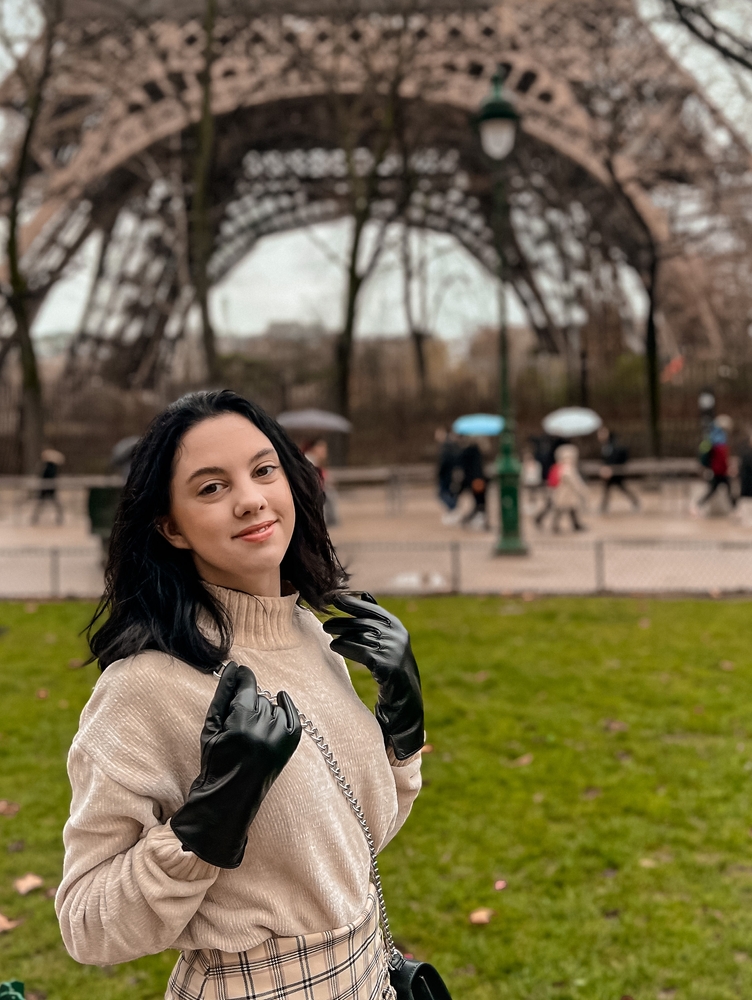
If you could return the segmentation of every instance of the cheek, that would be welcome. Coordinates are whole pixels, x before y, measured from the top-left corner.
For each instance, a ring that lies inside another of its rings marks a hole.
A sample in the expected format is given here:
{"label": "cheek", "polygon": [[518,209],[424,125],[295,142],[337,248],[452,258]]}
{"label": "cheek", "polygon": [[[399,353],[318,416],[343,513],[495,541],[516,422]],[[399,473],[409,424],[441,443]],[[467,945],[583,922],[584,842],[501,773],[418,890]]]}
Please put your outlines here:
{"label": "cheek", "polygon": [[285,530],[288,540],[292,535],[296,519],[294,502],[289,484],[286,480],[279,484],[279,490],[275,499],[275,506],[278,514],[283,518]]}

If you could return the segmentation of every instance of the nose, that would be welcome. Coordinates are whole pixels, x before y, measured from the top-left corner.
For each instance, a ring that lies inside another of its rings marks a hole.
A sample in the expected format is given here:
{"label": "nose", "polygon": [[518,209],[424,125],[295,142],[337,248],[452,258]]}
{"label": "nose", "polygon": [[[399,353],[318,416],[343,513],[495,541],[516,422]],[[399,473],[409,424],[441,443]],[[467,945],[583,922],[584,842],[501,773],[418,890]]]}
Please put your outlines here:
{"label": "nose", "polygon": [[237,491],[234,507],[234,513],[236,517],[241,518],[251,515],[255,515],[263,511],[268,507],[268,503],[264,494],[258,483],[249,478],[244,481],[242,487]]}

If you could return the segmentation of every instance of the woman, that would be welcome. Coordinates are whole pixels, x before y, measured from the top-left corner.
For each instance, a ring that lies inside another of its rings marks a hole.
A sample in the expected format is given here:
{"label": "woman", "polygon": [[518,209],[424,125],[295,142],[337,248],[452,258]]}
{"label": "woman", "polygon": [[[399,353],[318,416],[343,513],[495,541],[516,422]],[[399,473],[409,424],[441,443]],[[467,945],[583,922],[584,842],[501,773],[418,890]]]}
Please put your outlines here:
{"label": "woman", "polygon": [[[324,526],[320,485],[315,471],[268,415],[231,391],[214,391],[185,396],[155,419],[136,452],[113,531],[105,596],[92,625],[109,615],[89,641],[103,671],[84,713],[68,759],[74,799],[64,833],[66,865],[55,903],[66,947],[77,961],[93,964],[114,964],[173,947],[182,950],[165,995],[174,1000],[291,996],[380,998],[392,997],[363,833],[313,740],[302,734],[297,708],[321,730],[360,801],[379,850],[402,826],[420,786],[423,713],[418,672],[403,625],[366,595],[359,599],[342,592],[345,578]],[[380,686],[375,718],[356,697],[342,654],[367,664]],[[320,623],[301,601],[320,611],[332,604],[348,615]]]}
{"label": "woman", "polygon": [[573,530],[577,532],[587,530],[579,520],[577,513],[587,505],[587,488],[579,473],[578,466],[579,451],[575,445],[563,444],[557,448],[555,456],[558,473],[552,495],[554,509],[552,527],[553,533],[558,533],[560,520],[563,515],[568,514],[571,520]]}

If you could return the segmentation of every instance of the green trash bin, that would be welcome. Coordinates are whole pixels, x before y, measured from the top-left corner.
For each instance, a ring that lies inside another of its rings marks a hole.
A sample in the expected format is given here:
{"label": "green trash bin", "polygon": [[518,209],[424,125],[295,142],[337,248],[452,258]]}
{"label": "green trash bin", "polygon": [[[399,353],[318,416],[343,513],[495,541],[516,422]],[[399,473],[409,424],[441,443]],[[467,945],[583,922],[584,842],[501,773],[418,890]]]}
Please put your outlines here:
{"label": "green trash bin", "polygon": [[122,487],[93,487],[89,489],[88,504],[88,509],[91,525],[92,533],[99,536],[102,540],[103,558],[106,562],[109,549],[109,544],[117,509],[122,493]]}

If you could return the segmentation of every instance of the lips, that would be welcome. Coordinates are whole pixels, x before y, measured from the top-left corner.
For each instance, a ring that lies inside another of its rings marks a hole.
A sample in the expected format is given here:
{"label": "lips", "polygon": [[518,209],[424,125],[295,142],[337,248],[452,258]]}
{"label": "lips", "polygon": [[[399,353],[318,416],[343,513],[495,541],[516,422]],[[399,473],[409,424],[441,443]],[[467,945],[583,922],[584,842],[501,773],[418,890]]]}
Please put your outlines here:
{"label": "lips", "polygon": [[260,524],[247,527],[240,532],[234,537],[246,542],[260,542],[265,540],[273,534],[277,521],[271,520]]}

